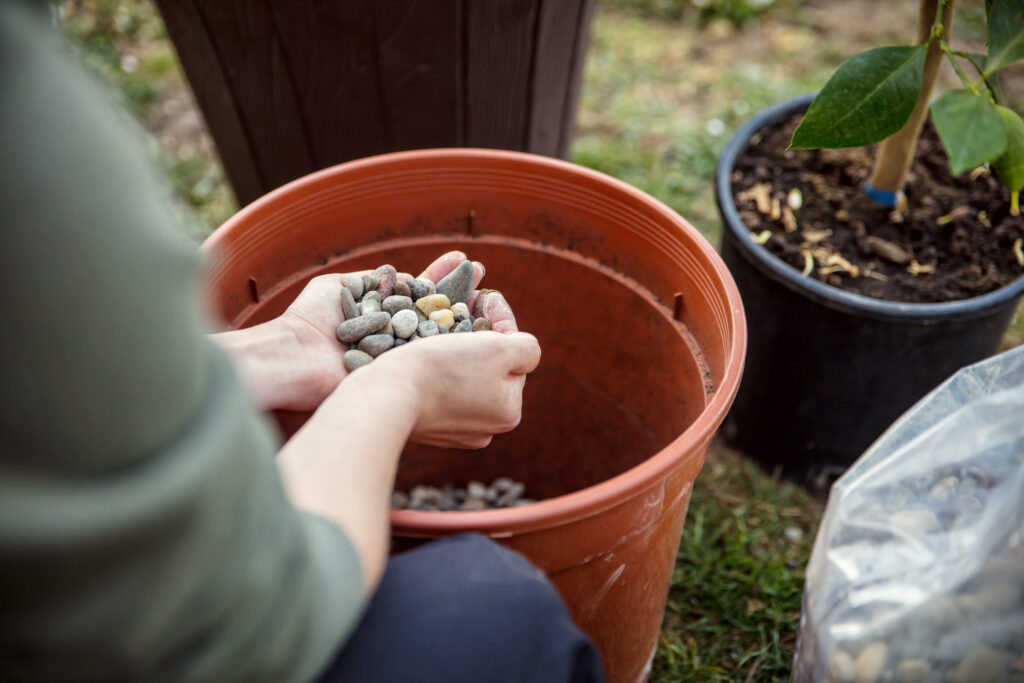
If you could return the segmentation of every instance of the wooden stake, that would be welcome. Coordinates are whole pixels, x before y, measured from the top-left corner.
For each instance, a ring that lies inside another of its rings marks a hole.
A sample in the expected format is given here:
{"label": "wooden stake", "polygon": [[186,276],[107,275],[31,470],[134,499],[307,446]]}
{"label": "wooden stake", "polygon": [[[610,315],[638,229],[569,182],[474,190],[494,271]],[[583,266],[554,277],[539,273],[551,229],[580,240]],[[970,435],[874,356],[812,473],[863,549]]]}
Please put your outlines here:
{"label": "wooden stake", "polygon": [[[935,40],[930,47],[924,65],[921,91],[916,107],[904,127],[881,143],[877,151],[874,168],[870,182],[875,189],[896,193],[901,191],[917,150],[919,136],[929,109],[931,95],[943,55],[939,41]],[[924,44],[930,36],[940,0],[920,0],[918,22],[917,44]],[[954,0],[948,0],[942,10],[942,21],[944,36],[947,41],[951,31]]]}

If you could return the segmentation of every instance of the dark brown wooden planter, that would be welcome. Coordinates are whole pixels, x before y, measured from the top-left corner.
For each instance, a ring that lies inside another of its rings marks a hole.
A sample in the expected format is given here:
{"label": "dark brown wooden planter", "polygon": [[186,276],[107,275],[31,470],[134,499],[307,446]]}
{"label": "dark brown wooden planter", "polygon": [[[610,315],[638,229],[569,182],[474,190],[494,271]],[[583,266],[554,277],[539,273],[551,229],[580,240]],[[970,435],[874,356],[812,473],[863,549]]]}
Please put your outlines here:
{"label": "dark brown wooden planter", "polygon": [[156,0],[218,149],[239,202],[243,205],[292,179],[344,161],[390,151],[438,147],[489,147],[565,157],[570,140],[594,0],[433,0],[424,3],[399,0]]}

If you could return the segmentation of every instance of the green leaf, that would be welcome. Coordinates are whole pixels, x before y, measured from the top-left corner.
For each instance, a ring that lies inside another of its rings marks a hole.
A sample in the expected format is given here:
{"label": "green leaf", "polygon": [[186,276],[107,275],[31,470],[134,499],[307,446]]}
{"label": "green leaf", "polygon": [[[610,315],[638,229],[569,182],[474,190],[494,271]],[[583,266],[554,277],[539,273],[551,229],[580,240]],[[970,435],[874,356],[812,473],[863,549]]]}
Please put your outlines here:
{"label": "green leaf", "polygon": [[1018,192],[1024,189],[1024,122],[1018,114],[1008,108],[996,105],[996,109],[1001,116],[1007,132],[1007,145],[1002,154],[991,163],[993,167],[1006,186],[1013,192]]}
{"label": "green leaf", "polygon": [[852,57],[840,66],[811,104],[792,138],[789,149],[806,149],[856,147],[878,142],[898,131],[908,120],[920,96],[923,68],[927,49],[924,45],[908,47],[885,47],[872,49]]}
{"label": "green leaf", "polygon": [[1001,84],[997,73],[993,73],[985,77],[985,72],[987,61],[987,55],[976,53],[966,53],[966,58],[977,71],[979,75],[983,77],[985,84],[996,99],[997,103],[1002,101],[1002,95]]}
{"label": "green leaf", "polygon": [[1024,3],[1019,0],[994,0],[988,19],[988,53],[987,72],[992,73],[1016,61],[1024,59]]}
{"label": "green leaf", "polygon": [[974,94],[965,90],[958,90],[946,94],[932,105],[931,112],[934,123],[947,152],[954,177],[992,160],[1001,155],[1007,144],[1006,128],[996,106],[986,94]]}

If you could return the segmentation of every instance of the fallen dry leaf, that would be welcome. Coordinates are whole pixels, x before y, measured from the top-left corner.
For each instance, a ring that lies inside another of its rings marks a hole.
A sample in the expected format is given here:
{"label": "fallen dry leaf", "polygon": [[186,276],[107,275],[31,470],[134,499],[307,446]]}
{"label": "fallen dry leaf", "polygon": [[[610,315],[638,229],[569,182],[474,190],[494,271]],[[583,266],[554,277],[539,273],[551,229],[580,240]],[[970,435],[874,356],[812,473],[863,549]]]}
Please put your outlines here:
{"label": "fallen dry leaf", "polygon": [[738,194],[737,199],[744,201],[748,201],[753,200],[755,203],[759,212],[763,214],[770,214],[771,210],[771,186],[766,183],[757,183],[752,187]]}
{"label": "fallen dry leaf", "polygon": [[929,264],[923,265],[912,259],[907,269],[907,272],[914,276],[931,274],[935,272],[935,264]]}
{"label": "fallen dry leaf", "polygon": [[833,234],[830,229],[818,230],[809,228],[804,230],[800,233],[805,241],[811,244],[816,244],[825,240]]}
{"label": "fallen dry leaf", "polygon": [[906,250],[900,246],[892,242],[870,234],[865,241],[867,245],[875,254],[884,259],[898,265],[906,265],[911,261],[912,255]]}
{"label": "fallen dry leaf", "polygon": [[784,227],[787,233],[794,233],[797,229],[797,223],[795,215],[792,209],[788,206],[782,208],[782,215]]}

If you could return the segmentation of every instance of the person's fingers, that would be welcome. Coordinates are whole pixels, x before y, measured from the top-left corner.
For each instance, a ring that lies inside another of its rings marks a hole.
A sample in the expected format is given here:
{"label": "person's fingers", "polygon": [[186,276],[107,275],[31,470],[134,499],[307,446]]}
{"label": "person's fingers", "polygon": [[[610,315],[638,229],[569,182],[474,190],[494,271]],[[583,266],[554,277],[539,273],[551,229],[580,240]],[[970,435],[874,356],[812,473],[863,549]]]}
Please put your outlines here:
{"label": "person's fingers", "polygon": [[510,361],[510,373],[517,375],[524,375],[533,371],[539,364],[541,357],[541,348],[539,342],[532,334],[520,332],[506,335],[503,339],[508,349]]}
{"label": "person's fingers", "polygon": [[486,271],[482,263],[478,261],[473,261],[474,272],[473,281],[473,289],[475,290],[479,285],[486,273]]}
{"label": "person's fingers", "polygon": [[492,330],[503,333],[511,333],[519,331],[512,309],[504,297],[500,292],[492,290],[483,290],[478,296],[475,302],[474,315],[486,317],[490,321]]}
{"label": "person's fingers", "polygon": [[463,261],[467,259],[464,252],[455,250],[444,254],[433,261],[419,276],[421,278],[426,278],[436,283],[450,272]]}
{"label": "person's fingers", "polygon": [[466,432],[429,433],[415,435],[413,440],[417,443],[425,445],[447,448],[480,449],[490,445],[493,438],[492,433]]}

